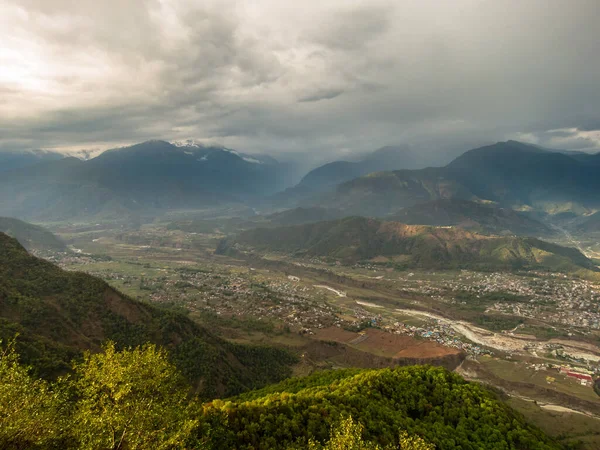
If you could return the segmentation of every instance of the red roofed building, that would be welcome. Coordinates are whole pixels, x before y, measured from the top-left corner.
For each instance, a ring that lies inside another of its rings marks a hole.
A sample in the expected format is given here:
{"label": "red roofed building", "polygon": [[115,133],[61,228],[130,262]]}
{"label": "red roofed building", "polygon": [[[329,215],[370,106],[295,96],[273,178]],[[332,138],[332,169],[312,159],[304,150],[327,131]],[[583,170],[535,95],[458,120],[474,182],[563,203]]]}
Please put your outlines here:
{"label": "red roofed building", "polygon": [[593,379],[591,375],[568,371],[567,376],[578,379],[579,380],[584,384],[583,382],[591,384],[593,381]]}

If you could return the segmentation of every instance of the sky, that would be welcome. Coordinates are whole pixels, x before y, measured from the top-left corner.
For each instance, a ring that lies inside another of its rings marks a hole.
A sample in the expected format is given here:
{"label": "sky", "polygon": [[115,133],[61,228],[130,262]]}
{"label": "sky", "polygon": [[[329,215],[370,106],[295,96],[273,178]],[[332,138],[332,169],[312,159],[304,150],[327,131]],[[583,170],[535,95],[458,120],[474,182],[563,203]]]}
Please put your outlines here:
{"label": "sky", "polygon": [[600,1],[594,0],[305,0],[298,2],[275,0],[101,0],[0,0],[0,150],[45,148],[64,151],[111,148],[152,139],[178,140],[195,139],[253,153],[266,153],[281,157],[328,160],[347,157],[388,145],[404,145],[439,156],[510,138],[556,148],[600,152]]}

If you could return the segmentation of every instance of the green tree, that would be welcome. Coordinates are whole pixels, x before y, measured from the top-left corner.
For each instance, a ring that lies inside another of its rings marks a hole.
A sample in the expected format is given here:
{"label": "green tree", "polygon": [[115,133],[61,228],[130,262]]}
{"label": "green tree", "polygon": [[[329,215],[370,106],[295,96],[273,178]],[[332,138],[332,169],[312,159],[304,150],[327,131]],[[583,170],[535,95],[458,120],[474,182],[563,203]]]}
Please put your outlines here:
{"label": "green tree", "polygon": [[373,443],[365,441],[362,436],[364,427],[359,423],[355,422],[351,417],[345,417],[331,430],[331,436],[328,442],[323,446],[311,440],[308,447],[311,450],[380,450],[379,446]]}
{"label": "green tree", "polygon": [[166,449],[183,448],[189,446],[189,437],[196,424],[195,420],[191,419],[187,390],[174,366],[169,363],[165,351],[149,344],[139,348],[116,351],[114,343],[110,342],[104,347],[104,353],[95,354],[85,353],[83,362],[74,366],[74,380],[68,382],[72,384],[77,401],[72,418],[72,431],[79,441],[82,449]]}
{"label": "green tree", "polygon": [[[342,419],[336,426],[332,428],[330,438],[326,444],[322,445],[312,440],[309,441],[308,450],[383,450],[383,448],[375,443],[367,441],[363,438],[364,427],[359,423],[355,421],[349,416]],[[388,450],[396,449],[401,450],[435,450],[435,446],[428,443],[418,436],[411,436],[405,431],[400,432],[399,446],[390,445],[384,448]]]}
{"label": "green tree", "polygon": [[410,436],[406,431],[400,432],[399,446],[399,450],[435,450],[435,446],[427,442],[421,438],[417,436]]}
{"label": "green tree", "polygon": [[40,447],[51,448],[57,443],[61,425],[59,410],[61,402],[58,395],[53,392],[47,382],[32,378],[29,374],[29,369],[19,364],[18,357],[14,349],[15,342],[11,341],[5,347],[0,349],[0,448],[15,449]]}

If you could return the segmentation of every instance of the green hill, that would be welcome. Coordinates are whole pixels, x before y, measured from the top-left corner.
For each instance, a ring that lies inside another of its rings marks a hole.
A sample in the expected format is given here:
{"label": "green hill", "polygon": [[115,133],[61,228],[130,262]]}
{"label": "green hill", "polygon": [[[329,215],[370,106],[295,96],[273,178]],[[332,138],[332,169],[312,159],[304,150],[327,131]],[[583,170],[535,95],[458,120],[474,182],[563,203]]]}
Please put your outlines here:
{"label": "green hill", "polygon": [[382,445],[397,444],[399,433],[405,431],[435,445],[437,450],[513,449],[517,450],[554,449],[562,448],[537,429],[525,423],[524,419],[481,386],[467,382],[459,376],[443,369],[426,366],[416,366],[381,370],[344,370],[317,373],[306,378],[291,379],[259,391],[250,392],[225,402],[219,401],[211,403],[205,410],[203,420],[227,424],[212,430],[211,441],[217,444],[217,448],[258,449],[282,449],[302,438],[311,438],[321,441],[327,440],[331,424],[348,415],[364,425],[364,439]]}
{"label": "green hill", "polygon": [[164,346],[169,349],[174,362],[190,381],[194,382],[203,397],[229,395],[276,381],[290,375],[290,367],[297,359],[286,351],[267,347],[255,347],[233,344],[221,339],[184,316],[132,300],[114,289],[101,280],[83,273],[67,272],[48,262],[29,255],[16,240],[0,232],[0,339],[8,340],[18,333],[17,348],[25,363],[32,365],[38,374],[50,377],[69,371],[71,359],[79,357],[84,350],[98,351],[105,340],[113,340],[120,347],[141,345],[150,342]]}
{"label": "green hill", "polygon": [[180,374],[169,362],[167,352],[152,345],[118,351],[110,343],[98,354],[85,354],[81,361],[75,364],[73,376],[49,382],[31,376],[9,344],[0,348],[0,391],[3,395],[0,404],[0,449],[61,449],[65,448],[116,449],[250,449],[373,450],[484,450],[488,449],[537,450],[558,450],[562,447],[538,429],[526,423],[522,417],[481,385],[468,382],[456,374],[428,365],[376,370],[359,370],[353,369],[318,372],[306,378],[295,378],[232,398],[202,403],[191,397]]}
{"label": "green hill", "polygon": [[0,232],[4,233],[14,238],[28,250],[65,252],[68,250],[64,242],[47,230],[42,227],[25,222],[14,218],[0,217]]}
{"label": "green hill", "polygon": [[538,236],[548,236],[554,234],[553,230],[539,221],[508,208],[502,208],[460,199],[441,199],[408,207],[385,219],[410,224],[416,224],[436,226],[456,226],[477,232],[489,234],[508,234]]}
{"label": "green hill", "polygon": [[563,247],[533,238],[486,236],[453,227],[433,227],[382,221],[360,217],[351,217],[340,220],[286,227],[253,229],[242,232],[235,238],[221,242],[217,250],[221,253],[238,250],[274,251],[309,257],[315,256],[351,263],[366,261],[390,263],[400,268],[416,267],[423,268],[464,268],[488,270],[533,269],[572,272],[597,270],[594,264],[576,249]]}
{"label": "green hill", "polygon": [[514,141],[508,141],[468,151],[445,167],[446,171],[454,177],[478,197],[507,204],[522,204],[540,207],[548,203],[553,204],[567,202],[573,202],[586,205],[597,205],[600,186],[598,175],[598,166],[581,161],[573,156]]}

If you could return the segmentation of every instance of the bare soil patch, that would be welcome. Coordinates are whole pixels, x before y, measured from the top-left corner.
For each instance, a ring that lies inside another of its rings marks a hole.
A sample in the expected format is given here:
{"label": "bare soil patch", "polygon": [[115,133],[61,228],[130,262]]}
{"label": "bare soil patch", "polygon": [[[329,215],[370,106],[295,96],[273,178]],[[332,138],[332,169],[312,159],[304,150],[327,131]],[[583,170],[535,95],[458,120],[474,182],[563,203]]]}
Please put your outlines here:
{"label": "bare soil patch", "polygon": [[447,347],[432,341],[422,340],[407,336],[389,333],[378,329],[372,328],[367,329],[360,333],[352,332],[336,327],[330,327],[316,331],[314,338],[321,340],[338,342],[352,345],[356,348],[366,352],[375,354],[391,358],[410,358],[421,359],[436,358],[461,353],[458,349]]}

